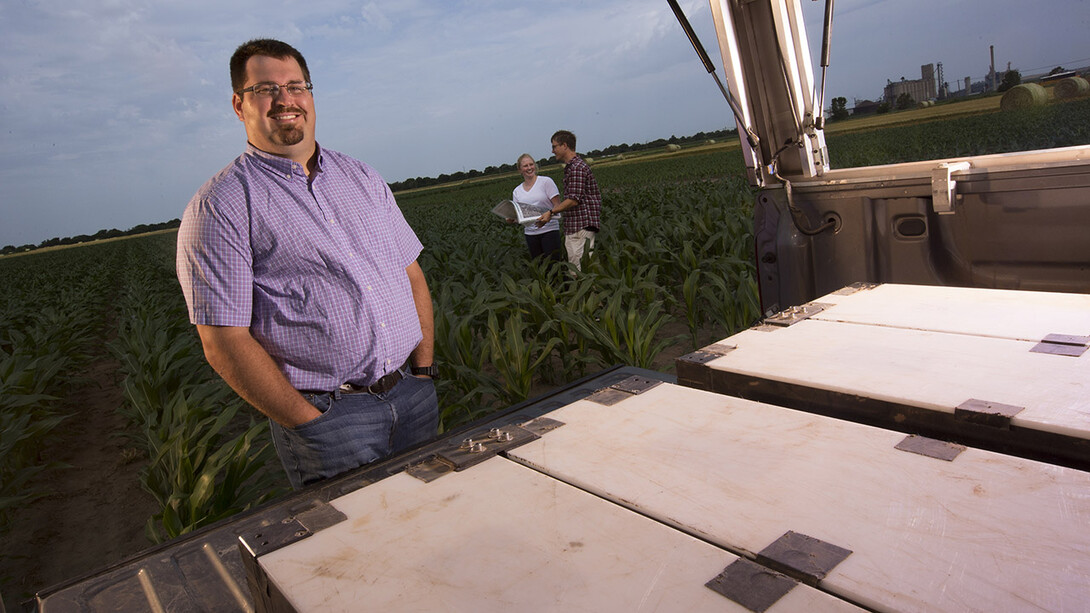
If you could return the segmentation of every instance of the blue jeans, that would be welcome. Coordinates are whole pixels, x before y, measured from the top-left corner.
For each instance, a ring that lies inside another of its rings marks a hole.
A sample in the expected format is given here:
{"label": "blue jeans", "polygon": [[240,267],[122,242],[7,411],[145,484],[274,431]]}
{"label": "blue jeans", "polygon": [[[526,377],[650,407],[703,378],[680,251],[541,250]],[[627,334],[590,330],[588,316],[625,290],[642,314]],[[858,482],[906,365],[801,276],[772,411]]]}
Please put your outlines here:
{"label": "blue jeans", "polygon": [[298,488],[387,457],[432,438],[437,434],[439,408],[433,380],[406,375],[392,390],[382,394],[357,393],[345,394],[339,391],[328,393],[304,393],[304,397],[322,412],[322,416],[293,428],[286,428],[270,421],[274,445],[293,488]]}

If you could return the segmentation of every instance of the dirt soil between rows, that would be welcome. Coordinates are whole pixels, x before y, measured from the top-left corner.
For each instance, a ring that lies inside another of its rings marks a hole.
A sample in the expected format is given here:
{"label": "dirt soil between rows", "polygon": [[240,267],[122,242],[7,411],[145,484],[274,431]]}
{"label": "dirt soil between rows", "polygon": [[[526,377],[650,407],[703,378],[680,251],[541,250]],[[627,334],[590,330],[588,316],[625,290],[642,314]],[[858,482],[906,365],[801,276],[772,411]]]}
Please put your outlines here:
{"label": "dirt soil between rows", "polygon": [[48,494],[28,504],[14,515],[11,530],[3,536],[3,546],[0,550],[0,593],[8,613],[34,609],[32,600],[36,592],[103,569],[151,546],[144,534],[145,523],[159,509],[155,499],[141,488],[139,474],[147,459],[146,454],[120,434],[126,430],[126,422],[117,410],[122,402],[122,395],[114,379],[119,364],[111,358],[104,358],[91,364],[85,380],[74,386],[65,401],[70,417],[54,430],[54,443],[42,452],[42,461],[63,463],[68,466],[49,471],[41,478],[39,490]]}

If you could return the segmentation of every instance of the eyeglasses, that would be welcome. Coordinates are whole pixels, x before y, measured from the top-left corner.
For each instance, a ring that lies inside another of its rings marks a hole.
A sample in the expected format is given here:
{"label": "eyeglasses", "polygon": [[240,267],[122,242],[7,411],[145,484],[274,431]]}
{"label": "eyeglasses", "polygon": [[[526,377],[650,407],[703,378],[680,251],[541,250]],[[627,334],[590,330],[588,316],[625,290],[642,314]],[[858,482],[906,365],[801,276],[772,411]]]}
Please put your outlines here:
{"label": "eyeglasses", "polygon": [[277,97],[282,90],[287,92],[291,96],[301,96],[313,90],[313,84],[308,81],[306,82],[294,82],[281,85],[273,83],[260,83],[237,91],[236,93],[241,96],[244,93],[251,92],[258,96],[273,98]]}

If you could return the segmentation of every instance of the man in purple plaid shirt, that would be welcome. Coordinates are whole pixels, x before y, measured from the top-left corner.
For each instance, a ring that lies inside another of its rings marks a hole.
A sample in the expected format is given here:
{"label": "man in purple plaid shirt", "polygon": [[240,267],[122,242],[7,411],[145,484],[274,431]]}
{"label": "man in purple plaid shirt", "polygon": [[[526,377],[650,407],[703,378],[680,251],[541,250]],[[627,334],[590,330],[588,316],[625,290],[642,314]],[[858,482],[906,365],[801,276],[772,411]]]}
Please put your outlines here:
{"label": "man in purple plaid shirt", "polygon": [[315,110],[309,71],[302,55],[288,44],[261,38],[240,45],[230,61],[234,112],[244,124],[248,142],[245,152],[203,186],[186,207],[178,237],[177,274],[209,363],[240,396],[270,418],[274,444],[293,487],[297,488],[374,461],[430,439],[437,432],[438,410],[434,384],[432,303],[426,280],[416,260],[423,247],[404,219],[386,183],[371,166],[321,146],[315,140]]}
{"label": "man in purple plaid shirt", "polygon": [[569,262],[579,271],[582,258],[585,252],[588,257],[593,254],[595,238],[600,228],[601,207],[602,203],[599,187],[588,164],[576,152],[576,137],[571,131],[559,130],[551,137],[553,155],[564,165],[564,200],[541,216],[536,224],[543,225],[550,220],[552,216],[563,211],[563,228],[565,236],[565,245]]}

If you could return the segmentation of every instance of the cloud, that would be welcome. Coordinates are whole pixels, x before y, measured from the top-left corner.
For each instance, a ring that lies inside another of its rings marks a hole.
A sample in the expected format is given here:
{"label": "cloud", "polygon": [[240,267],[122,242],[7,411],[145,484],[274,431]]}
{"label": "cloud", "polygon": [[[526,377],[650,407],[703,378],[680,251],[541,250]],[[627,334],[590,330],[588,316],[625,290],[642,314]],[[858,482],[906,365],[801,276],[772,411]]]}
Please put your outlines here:
{"label": "cloud", "polygon": [[[549,135],[560,126],[576,131],[582,150],[722,128],[732,123],[730,113],[665,2],[658,0],[562,0],[544,5],[500,0],[441,2],[430,0],[316,0],[303,6],[278,0],[155,2],[148,0],[42,0],[0,3],[0,85],[8,95],[0,99],[6,147],[0,149],[0,244],[38,242],[44,239],[175,218],[198,187],[244,149],[244,130],[231,110],[227,60],[237,45],[254,37],[279,37],[306,53],[315,81],[319,141],[367,160],[392,181],[505,163],[524,151],[546,157]],[[987,45],[994,44],[999,65],[1039,66],[1086,57],[1084,41],[1090,18],[1084,0],[1054,0],[1046,6],[1012,0],[966,2],[839,0],[833,31],[833,60],[826,97],[877,97],[887,78],[917,77],[920,64],[943,61],[948,80],[969,75],[979,79],[987,69]],[[719,59],[707,2],[687,0],[681,4],[713,58]],[[823,2],[803,2],[812,49],[819,49]]]}
{"label": "cloud", "polygon": [[375,2],[368,2],[361,10],[362,17],[365,24],[382,32],[389,32],[392,28],[392,24],[383,11],[378,6]]}

